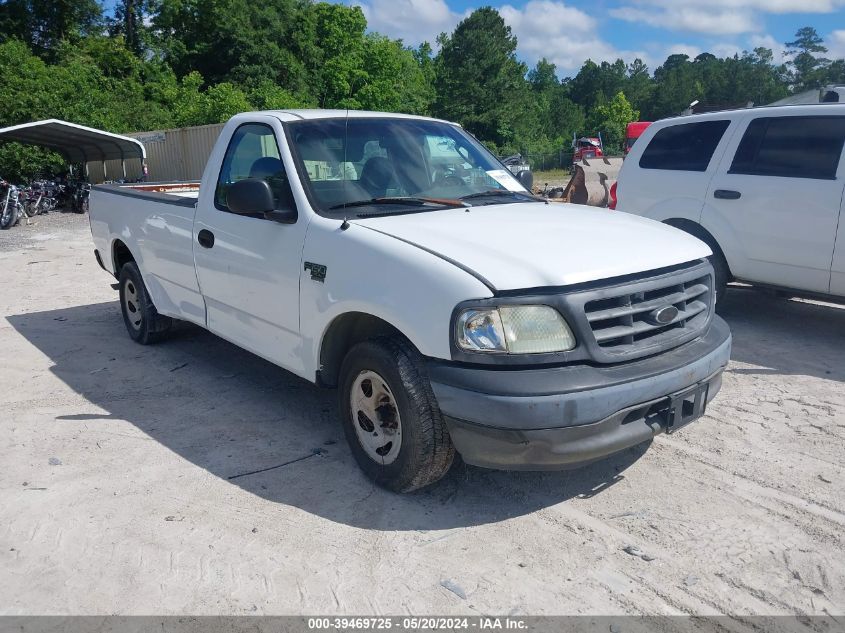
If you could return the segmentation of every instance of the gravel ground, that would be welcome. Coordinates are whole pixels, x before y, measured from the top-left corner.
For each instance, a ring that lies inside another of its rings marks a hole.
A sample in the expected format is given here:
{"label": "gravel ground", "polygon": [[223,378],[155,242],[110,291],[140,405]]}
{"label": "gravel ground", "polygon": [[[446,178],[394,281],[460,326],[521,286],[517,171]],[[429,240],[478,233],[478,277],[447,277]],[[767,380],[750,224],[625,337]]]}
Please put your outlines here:
{"label": "gravel ground", "polygon": [[126,336],[111,279],[95,265],[86,217],[57,213],[0,234],[0,343],[3,370],[0,397],[0,614],[279,614],[316,613],[679,614],[728,614],[741,621],[750,614],[845,614],[845,308],[787,300],[748,290],[731,290],[724,315],[733,328],[735,345],[723,390],[704,418],[676,434],[580,470],[560,473],[506,473],[459,466],[441,483],[413,495],[397,496],[374,487],[357,470],[337,424],[333,392],[321,390],[197,328],[184,326],[170,341],[150,348],[136,345]]}
{"label": "gravel ground", "polygon": [[14,251],[24,248],[31,248],[34,244],[64,237],[64,232],[72,232],[83,226],[87,229],[88,225],[87,216],[63,211],[53,211],[45,215],[40,214],[30,219],[22,218],[17,225],[0,233],[0,253]]}

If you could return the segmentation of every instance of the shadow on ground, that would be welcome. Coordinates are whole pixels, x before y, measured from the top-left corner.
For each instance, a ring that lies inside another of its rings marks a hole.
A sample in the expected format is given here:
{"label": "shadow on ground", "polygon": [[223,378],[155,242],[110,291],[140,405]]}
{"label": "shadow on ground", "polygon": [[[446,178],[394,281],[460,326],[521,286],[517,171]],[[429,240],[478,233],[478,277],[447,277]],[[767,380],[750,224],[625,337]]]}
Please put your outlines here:
{"label": "shadow on ground", "polygon": [[751,368],[730,368],[730,372],[746,374],[806,375],[830,380],[845,381],[845,306],[802,302],[746,287],[729,288],[720,313],[730,325],[733,333],[732,360],[758,366]]}
{"label": "shadow on ground", "polygon": [[[172,451],[223,480],[270,501],[291,505],[334,521],[364,528],[388,530],[430,530],[484,524],[523,515],[575,497],[590,497],[625,479],[622,472],[645,453],[647,444],[578,470],[553,473],[514,473],[490,471],[458,464],[442,482],[412,495],[395,495],[373,486],[359,471],[346,445],[336,415],[335,392],[320,389],[198,328],[183,325],[168,342],[147,348],[135,344],[126,336],[117,301],[7,317],[12,326],[53,362],[52,372],[91,404],[89,409],[58,416],[55,423],[111,424],[124,419]],[[795,302],[746,289],[731,289],[723,313],[734,333],[733,359],[755,366],[730,368],[736,373],[807,375],[845,382],[845,308]]]}
{"label": "shadow on ground", "polygon": [[647,444],[578,470],[548,473],[512,473],[491,471],[458,464],[442,482],[411,495],[396,495],[376,487],[360,473],[345,442],[337,417],[334,391],[320,389],[199,328],[183,325],[170,340],[155,346],[142,347],[128,340],[117,301],[6,317],[14,328],[54,363],[50,371],[91,404],[86,409],[57,416],[55,424],[109,425],[124,419],[176,454],[235,486],[273,502],[284,503],[337,522],[369,529],[392,530],[433,530],[485,524],[527,514],[574,497],[590,497],[625,479],[621,473],[644,454]]}

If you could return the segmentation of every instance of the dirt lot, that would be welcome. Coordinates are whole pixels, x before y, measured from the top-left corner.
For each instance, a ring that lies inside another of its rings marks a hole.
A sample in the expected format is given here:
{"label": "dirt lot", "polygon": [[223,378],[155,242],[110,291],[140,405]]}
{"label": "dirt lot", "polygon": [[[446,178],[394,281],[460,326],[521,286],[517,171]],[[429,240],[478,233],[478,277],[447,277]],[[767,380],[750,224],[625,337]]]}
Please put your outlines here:
{"label": "dirt lot", "polygon": [[[334,396],[198,329],[186,326],[170,341],[154,347],[138,347],[126,336],[111,279],[95,265],[85,216],[53,214],[36,225],[0,232],[0,359],[0,614],[496,613],[501,614],[844,614],[845,602],[845,308],[781,300],[748,290],[732,290],[725,316],[733,328],[735,347],[722,392],[704,419],[673,436],[576,472],[512,474],[460,466],[434,488],[401,497],[373,487],[357,470],[336,422]],[[625,546],[639,547],[645,558],[624,552]]]}

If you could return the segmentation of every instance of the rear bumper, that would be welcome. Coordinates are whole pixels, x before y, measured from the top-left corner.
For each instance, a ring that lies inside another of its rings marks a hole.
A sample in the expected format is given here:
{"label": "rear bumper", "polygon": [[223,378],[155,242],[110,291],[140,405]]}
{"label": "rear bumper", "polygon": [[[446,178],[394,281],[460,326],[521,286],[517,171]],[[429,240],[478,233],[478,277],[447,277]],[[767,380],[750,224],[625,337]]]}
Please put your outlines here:
{"label": "rear bumper", "polygon": [[585,365],[513,371],[469,368],[432,361],[429,368],[432,385],[456,448],[467,463],[492,468],[520,470],[552,470],[580,465],[647,441],[666,430],[665,419],[658,412],[667,406],[671,396],[696,385],[708,385],[707,400],[711,400],[721,387],[721,375],[730,357],[731,337],[728,326],[716,316],[704,336],[663,354],[618,366],[594,367]]}

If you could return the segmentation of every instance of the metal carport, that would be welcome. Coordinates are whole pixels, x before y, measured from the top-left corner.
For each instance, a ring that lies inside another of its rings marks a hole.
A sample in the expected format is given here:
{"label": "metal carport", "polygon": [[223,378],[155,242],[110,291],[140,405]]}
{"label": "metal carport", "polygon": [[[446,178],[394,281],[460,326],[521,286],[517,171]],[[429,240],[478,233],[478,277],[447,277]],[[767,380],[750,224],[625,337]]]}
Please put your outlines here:
{"label": "metal carport", "polygon": [[11,141],[48,148],[61,154],[72,163],[84,163],[87,176],[89,161],[102,161],[104,176],[107,176],[105,162],[109,160],[120,160],[124,178],[126,174],[125,160],[136,158],[144,164],[146,160],[146,152],[143,144],[136,139],[73,123],[54,119],[49,119],[7,127],[0,129],[0,141]]}

